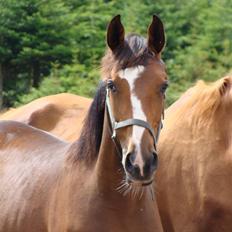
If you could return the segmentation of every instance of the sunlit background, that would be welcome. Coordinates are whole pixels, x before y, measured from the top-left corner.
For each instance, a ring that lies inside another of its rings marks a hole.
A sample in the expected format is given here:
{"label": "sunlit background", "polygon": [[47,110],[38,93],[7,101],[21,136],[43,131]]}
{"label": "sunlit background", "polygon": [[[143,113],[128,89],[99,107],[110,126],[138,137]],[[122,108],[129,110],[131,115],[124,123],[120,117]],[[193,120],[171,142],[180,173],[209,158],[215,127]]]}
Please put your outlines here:
{"label": "sunlit background", "polygon": [[42,96],[63,92],[70,92],[80,95],[92,97],[100,78],[100,62],[105,50],[105,38],[107,25],[111,18],[117,14],[121,14],[123,23],[127,33],[134,32],[146,36],[147,27],[151,21],[153,13],[159,15],[165,26],[167,40],[165,49],[163,53],[163,59],[167,66],[170,83],[170,87],[167,94],[167,103],[170,104],[174,101],[188,88],[199,79],[212,81],[221,77],[232,70],[232,0],[226,0],[142,0],[119,0],[115,1],[91,0],[0,0],[0,107],[13,107],[24,104]]}

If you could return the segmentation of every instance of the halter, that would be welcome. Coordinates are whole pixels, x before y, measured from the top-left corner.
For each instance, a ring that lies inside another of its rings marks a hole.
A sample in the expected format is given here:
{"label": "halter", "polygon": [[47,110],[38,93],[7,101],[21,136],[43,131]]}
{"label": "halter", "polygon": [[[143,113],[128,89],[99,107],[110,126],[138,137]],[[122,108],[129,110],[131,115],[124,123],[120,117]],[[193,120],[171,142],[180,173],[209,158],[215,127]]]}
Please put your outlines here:
{"label": "halter", "polygon": [[110,103],[110,99],[109,94],[110,90],[107,86],[106,89],[106,106],[108,113],[110,121],[111,131],[112,134],[111,137],[116,147],[118,153],[121,157],[122,151],[120,143],[117,138],[116,130],[121,128],[130,126],[135,125],[142,127],[143,127],[148,130],[152,137],[154,141],[154,144],[156,150],[156,145],[158,141],[161,129],[163,128],[162,119],[160,122],[157,130],[157,134],[155,135],[153,128],[151,127],[149,123],[145,121],[140,119],[132,118],[117,122],[114,117],[112,111]]}

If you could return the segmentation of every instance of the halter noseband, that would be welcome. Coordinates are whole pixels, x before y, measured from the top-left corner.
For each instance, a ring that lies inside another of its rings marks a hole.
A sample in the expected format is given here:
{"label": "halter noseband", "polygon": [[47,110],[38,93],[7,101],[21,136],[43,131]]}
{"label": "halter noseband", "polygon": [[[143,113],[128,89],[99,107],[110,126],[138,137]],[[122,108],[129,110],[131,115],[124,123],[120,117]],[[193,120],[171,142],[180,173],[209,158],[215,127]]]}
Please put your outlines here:
{"label": "halter noseband", "polygon": [[106,106],[108,113],[110,121],[112,132],[111,130],[112,135],[111,137],[116,147],[117,151],[121,157],[121,147],[120,143],[117,139],[116,132],[116,130],[121,128],[130,126],[135,125],[142,127],[143,127],[148,130],[152,137],[154,141],[154,145],[156,149],[156,145],[159,138],[160,132],[163,126],[162,121],[162,119],[160,122],[157,130],[157,134],[155,135],[153,128],[151,127],[149,123],[145,121],[140,119],[132,118],[117,122],[114,117],[112,111],[110,103],[109,92],[110,90],[107,86],[106,89]]}

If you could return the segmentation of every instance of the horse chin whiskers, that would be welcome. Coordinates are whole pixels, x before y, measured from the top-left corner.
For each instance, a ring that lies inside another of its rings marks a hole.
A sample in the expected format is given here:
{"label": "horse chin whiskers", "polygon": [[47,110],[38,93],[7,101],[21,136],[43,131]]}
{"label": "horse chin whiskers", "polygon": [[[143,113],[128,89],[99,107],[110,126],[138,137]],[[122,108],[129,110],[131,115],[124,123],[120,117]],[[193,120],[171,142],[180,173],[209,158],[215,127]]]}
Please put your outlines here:
{"label": "horse chin whiskers", "polygon": [[125,177],[120,183],[118,187],[116,189],[118,192],[124,196],[128,196],[134,199],[138,199],[138,200],[142,199],[143,196],[145,192],[149,192],[149,193],[153,201],[154,199],[153,180],[154,179],[145,182],[133,180],[127,177]]}

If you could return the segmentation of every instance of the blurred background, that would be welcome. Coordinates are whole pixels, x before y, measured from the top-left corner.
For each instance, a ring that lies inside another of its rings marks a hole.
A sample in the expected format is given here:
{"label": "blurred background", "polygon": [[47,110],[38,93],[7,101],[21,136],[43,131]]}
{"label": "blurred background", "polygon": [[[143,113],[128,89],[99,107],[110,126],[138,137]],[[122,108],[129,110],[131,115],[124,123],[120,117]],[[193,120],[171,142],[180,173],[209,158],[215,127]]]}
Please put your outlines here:
{"label": "blurred background", "polygon": [[163,59],[166,63],[170,82],[170,87],[167,94],[167,101],[168,105],[177,99],[182,93],[199,79],[210,81],[217,79],[228,73],[232,70],[232,0],[226,0],[117,0],[0,0],[0,108],[15,107],[29,102],[39,97],[62,92],[68,92],[85,96],[92,97],[100,78],[100,62],[105,50],[105,38],[107,25],[111,18],[117,14],[121,14],[123,23],[127,33],[135,32],[146,36],[147,28],[151,21],[153,13],[160,16],[165,26],[167,40],[165,49],[163,53]]}

